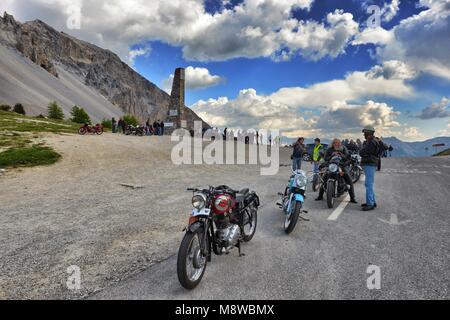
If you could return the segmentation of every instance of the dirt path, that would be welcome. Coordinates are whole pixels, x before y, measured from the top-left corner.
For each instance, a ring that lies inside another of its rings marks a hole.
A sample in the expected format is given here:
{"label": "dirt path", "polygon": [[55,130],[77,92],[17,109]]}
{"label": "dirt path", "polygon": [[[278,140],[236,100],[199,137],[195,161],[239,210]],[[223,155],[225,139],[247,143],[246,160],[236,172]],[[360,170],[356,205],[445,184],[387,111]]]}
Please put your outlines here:
{"label": "dirt path", "polygon": [[[0,298],[79,298],[90,294],[113,283],[121,280],[175,254],[190,210],[190,194],[184,191],[187,187],[226,184],[236,188],[247,186],[259,192],[263,199],[274,199],[277,190],[271,190],[271,183],[276,179],[285,180],[287,176],[261,177],[258,166],[174,166],[170,160],[171,144],[169,137],[130,137],[119,135],[106,134],[102,136],[47,135],[44,140],[63,156],[63,160],[52,166],[10,171],[0,177]],[[75,292],[66,289],[67,267],[73,265],[80,266],[82,274],[82,290]],[[121,183],[144,187],[139,189],[124,187]]]}

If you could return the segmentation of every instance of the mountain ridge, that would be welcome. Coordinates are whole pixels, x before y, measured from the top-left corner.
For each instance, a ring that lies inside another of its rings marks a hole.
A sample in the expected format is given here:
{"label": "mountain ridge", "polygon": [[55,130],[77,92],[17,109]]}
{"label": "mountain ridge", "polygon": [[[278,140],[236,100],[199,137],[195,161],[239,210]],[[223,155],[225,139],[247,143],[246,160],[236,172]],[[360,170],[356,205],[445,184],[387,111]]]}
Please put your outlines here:
{"label": "mountain ridge", "polygon": [[[75,76],[85,85],[98,93],[123,112],[133,114],[142,121],[150,120],[167,119],[170,102],[170,95],[132,69],[113,52],[90,43],[76,38],[63,32],[60,32],[39,19],[22,23],[15,20],[14,17],[5,13],[3,17],[0,16],[0,44],[16,50],[22,55],[55,77],[59,78],[58,69],[63,69]],[[203,120],[191,110],[185,106],[184,114],[190,128],[194,120]]]}

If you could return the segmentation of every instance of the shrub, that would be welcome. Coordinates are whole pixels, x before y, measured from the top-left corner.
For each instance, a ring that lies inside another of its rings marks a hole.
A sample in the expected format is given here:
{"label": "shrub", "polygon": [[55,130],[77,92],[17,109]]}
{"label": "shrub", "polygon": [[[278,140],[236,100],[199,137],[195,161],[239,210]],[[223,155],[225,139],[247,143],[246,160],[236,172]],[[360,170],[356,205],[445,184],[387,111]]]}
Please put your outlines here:
{"label": "shrub", "polygon": [[108,129],[112,129],[112,120],[108,120],[104,119],[101,124],[102,124],[103,127]]}
{"label": "shrub", "polygon": [[48,117],[51,119],[62,120],[64,119],[64,115],[63,110],[59,106],[56,101],[52,102],[48,105]]}
{"label": "shrub", "polygon": [[58,161],[61,156],[53,150],[51,148],[39,145],[34,145],[36,146],[21,148],[12,148],[4,152],[0,153],[0,167],[30,167],[40,165],[49,165],[54,163]]}
{"label": "shrub", "polygon": [[129,125],[138,126],[139,122],[135,116],[131,115],[125,115],[124,118],[123,118],[127,125]]}
{"label": "shrub", "polygon": [[24,108],[22,104],[18,103],[14,105],[13,112],[24,115],[26,114]]}
{"label": "shrub", "polygon": [[11,110],[11,106],[7,105],[0,105],[0,111],[4,111],[9,112]]}
{"label": "shrub", "polygon": [[71,111],[72,118],[71,121],[77,123],[84,124],[86,123],[91,124],[91,121],[89,116],[85,110],[82,107],[74,106]]}

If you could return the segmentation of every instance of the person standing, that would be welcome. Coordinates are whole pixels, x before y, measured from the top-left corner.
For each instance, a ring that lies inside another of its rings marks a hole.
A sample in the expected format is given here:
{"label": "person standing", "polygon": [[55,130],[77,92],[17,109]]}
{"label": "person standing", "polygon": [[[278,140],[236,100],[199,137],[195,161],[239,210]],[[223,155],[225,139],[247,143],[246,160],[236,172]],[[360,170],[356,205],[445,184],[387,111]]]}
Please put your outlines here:
{"label": "person standing", "polygon": [[164,135],[165,127],[164,122],[162,121],[160,121],[160,135],[162,136]]}
{"label": "person standing", "polygon": [[153,129],[155,137],[156,136],[159,134],[158,131],[158,129],[159,125],[157,121],[155,120],[153,124]]}
{"label": "person standing", "polygon": [[292,164],[293,168],[294,171],[299,170],[301,170],[302,164],[302,158],[304,154],[306,151],[304,144],[304,138],[300,137],[294,145],[293,148],[293,153],[292,157],[293,165]]}
{"label": "person standing", "polygon": [[112,127],[112,133],[116,133],[117,122],[115,118],[113,117],[111,121]]}
{"label": "person standing", "polygon": [[378,163],[380,148],[379,144],[375,138],[375,130],[373,126],[368,126],[363,129],[363,132],[366,140],[361,150],[360,151],[360,155],[362,158],[361,164],[363,165],[365,176],[366,199],[366,203],[362,205],[364,211],[369,211],[374,210],[377,206],[376,199],[374,191],[375,175]]}
{"label": "person standing", "polygon": [[[123,129],[123,122],[124,122],[122,118],[120,118],[118,122],[118,130],[117,130],[118,132]],[[124,133],[123,131],[122,133]]]}
{"label": "person standing", "polygon": [[319,173],[319,171],[320,163],[324,156],[324,148],[322,144],[321,145],[321,140],[318,138],[317,138],[313,141],[315,142],[315,146],[313,150],[313,160],[314,170],[313,168],[314,173]]}

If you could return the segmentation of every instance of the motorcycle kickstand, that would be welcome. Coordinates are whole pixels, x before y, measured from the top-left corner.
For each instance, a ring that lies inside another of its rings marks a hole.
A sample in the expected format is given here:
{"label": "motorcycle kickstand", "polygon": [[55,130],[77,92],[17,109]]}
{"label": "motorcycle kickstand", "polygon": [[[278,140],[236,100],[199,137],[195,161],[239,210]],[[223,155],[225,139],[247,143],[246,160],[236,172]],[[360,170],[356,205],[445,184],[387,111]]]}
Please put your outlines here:
{"label": "motorcycle kickstand", "polygon": [[238,253],[239,257],[242,257],[246,255],[243,253],[241,253],[241,241],[238,241],[238,246],[237,244],[238,249]]}

